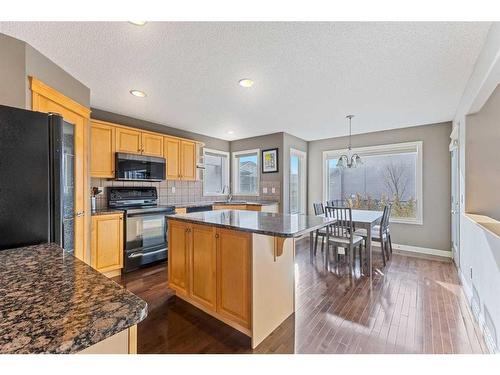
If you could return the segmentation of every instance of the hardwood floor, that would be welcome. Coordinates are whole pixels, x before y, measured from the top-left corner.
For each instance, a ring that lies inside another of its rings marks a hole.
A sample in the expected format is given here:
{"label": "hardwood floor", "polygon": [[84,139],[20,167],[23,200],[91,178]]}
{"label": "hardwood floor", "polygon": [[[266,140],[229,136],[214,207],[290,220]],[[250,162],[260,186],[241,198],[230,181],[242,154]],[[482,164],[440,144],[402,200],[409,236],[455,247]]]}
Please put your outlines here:
{"label": "hardwood floor", "polygon": [[[167,286],[167,268],[165,263],[117,277],[116,281],[148,302],[149,308],[148,318],[138,325],[138,353],[482,353],[487,351],[478,327],[474,321],[458,280],[457,272],[452,263],[395,254],[382,272],[375,272],[371,280],[365,277],[349,277],[346,268],[341,268],[337,273],[324,271],[319,250],[315,265],[309,264],[308,239],[297,242],[296,271],[296,313],[283,322],[269,337],[254,350],[250,348],[249,338],[176,297]],[[374,265],[381,267],[380,253],[375,253]]]}

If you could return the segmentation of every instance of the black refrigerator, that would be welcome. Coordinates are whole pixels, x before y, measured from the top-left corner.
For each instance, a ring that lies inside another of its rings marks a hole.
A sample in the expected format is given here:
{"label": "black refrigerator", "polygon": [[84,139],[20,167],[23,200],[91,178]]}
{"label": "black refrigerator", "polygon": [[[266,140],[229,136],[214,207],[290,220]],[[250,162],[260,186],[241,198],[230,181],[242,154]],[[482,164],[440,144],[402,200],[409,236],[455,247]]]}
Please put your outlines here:
{"label": "black refrigerator", "polygon": [[66,122],[59,115],[36,112],[0,105],[0,250],[17,247],[52,242],[56,243],[71,253],[74,249],[74,219],[75,215],[74,194],[74,169],[75,161],[74,126]]}

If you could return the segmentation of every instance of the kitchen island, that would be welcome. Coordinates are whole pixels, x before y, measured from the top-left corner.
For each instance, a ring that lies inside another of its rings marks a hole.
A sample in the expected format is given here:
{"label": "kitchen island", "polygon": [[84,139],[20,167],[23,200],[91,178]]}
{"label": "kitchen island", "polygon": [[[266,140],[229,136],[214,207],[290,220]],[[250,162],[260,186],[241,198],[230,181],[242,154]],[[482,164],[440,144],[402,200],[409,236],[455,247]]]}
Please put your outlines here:
{"label": "kitchen island", "polygon": [[177,296],[245,334],[251,338],[253,349],[259,344],[287,318],[295,312],[295,240],[299,237],[328,225],[334,219],[304,215],[290,215],[252,211],[234,210],[218,210],[170,216],[168,220],[169,236],[169,252],[168,273],[169,287],[175,291]]}
{"label": "kitchen island", "polygon": [[116,354],[135,353],[137,346],[137,324],[147,316],[147,303],[54,244],[44,244],[0,251],[0,354],[37,353],[97,353]]}

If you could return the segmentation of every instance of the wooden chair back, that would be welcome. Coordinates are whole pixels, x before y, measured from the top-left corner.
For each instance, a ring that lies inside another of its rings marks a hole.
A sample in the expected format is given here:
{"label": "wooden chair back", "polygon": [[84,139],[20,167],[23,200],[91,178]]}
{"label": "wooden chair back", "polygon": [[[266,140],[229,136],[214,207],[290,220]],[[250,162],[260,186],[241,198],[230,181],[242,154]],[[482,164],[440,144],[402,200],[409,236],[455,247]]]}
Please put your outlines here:
{"label": "wooden chair back", "polygon": [[321,215],[325,213],[323,203],[313,203],[313,207],[315,215]]}
{"label": "wooden chair back", "polygon": [[339,237],[349,239],[352,244],[354,229],[353,231],[352,212],[351,208],[342,207],[326,206],[325,211],[326,217],[338,219],[330,226],[330,232],[333,237]]}

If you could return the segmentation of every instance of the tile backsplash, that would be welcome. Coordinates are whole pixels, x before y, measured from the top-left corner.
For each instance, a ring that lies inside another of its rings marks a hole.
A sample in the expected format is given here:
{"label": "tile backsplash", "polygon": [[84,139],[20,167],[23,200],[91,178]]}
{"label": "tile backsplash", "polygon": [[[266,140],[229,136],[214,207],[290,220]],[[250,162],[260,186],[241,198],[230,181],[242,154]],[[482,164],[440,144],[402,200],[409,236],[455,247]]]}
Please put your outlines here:
{"label": "tile backsplash", "polygon": [[[116,186],[156,186],[159,196],[159,203],[162,205],[175,205],[200,202],[201,203],[226,199],[222,196],[203,196],[203,181],[173,181],[151,182],[121,181],[108,180],[104,178],[91,178],[91,187],[97,186],[103,188],[103,192],[97,196],[97,208],[99,209],[107,207],[107,187]],[[280,182],[276,181],[261,181],[260,192],[260,196],[235,196],[233,200],[241,200],[256,201],[265,200],[280,201]],[[262,192],[267,189],[267,193]]]}

